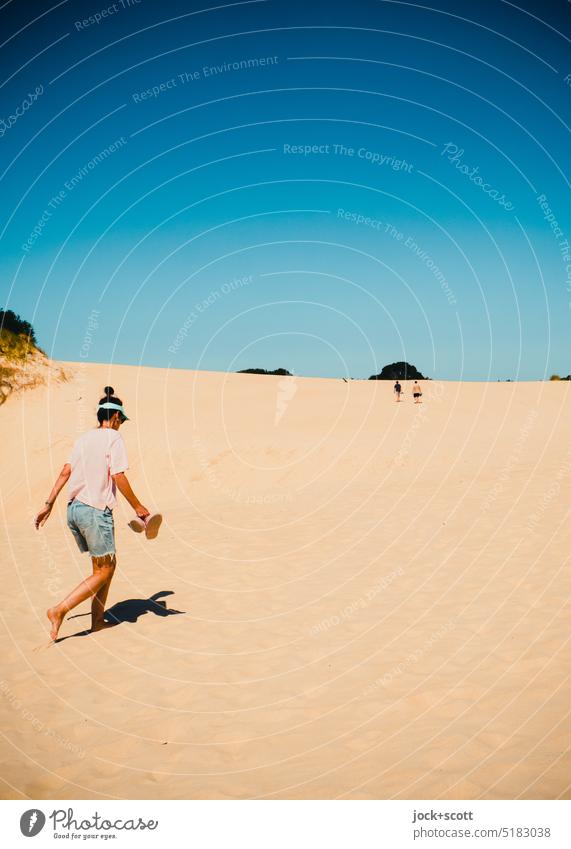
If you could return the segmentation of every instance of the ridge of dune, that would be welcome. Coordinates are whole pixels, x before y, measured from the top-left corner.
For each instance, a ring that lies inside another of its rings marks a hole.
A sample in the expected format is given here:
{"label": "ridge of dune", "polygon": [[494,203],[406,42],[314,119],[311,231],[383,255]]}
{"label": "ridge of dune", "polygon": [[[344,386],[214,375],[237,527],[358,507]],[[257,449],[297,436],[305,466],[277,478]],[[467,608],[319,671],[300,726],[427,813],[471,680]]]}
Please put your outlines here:
{"label": "ridge of dune", "polygon": [[[487,383],[423,382],[423,405],[413,405],[407,381],[403,403],[395,405],[391,383],[174,370],[84,363],[61,363],[69,377],[13,397],[1,407],[2,525],[0,544],[10,604],[1,616],[5,651],[0,674],[3,798],[570,798],[568,609],[571,589],[567,554],[571,460],[568,438],[571,397],[568,383]],[[115,511],[119,565],[107,605],[129,615],[115,628],[85,637],[87,603],[63,624],[63,641],[46,651],[33,651],[45,638],[44,610],[79,580],[87,568],[66,527],[63,494],[45,528],[36,534],[31,524],[77,435],[92,425],[102,386],[111,383],[132,419],[122,429],[130,460],[129,479],[145,504],[165,512],[160,537],[151,544],[127,530],[128,508],[121,502]]]}

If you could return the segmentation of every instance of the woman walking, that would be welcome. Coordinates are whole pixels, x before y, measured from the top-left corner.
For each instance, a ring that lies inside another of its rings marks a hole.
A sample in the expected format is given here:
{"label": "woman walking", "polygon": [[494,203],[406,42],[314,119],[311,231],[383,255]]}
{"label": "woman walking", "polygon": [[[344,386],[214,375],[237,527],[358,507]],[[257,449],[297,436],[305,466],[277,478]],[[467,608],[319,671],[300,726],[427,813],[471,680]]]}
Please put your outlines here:
{"label": "woman walking", "polygon": [[134,494],[125,474],[128,464],[126,449],[118,428],[128,419],[120,398],[115,397],[113,387],[104,387],[105,396],[100,400],[97,412],[98,427],[89,430],[76,440],[69,461],[63,467],[44,506],[35,519],[36,529],[42,527],[50,516],[54,504],[65,483],[69,484],[67,522],[81,552],[89,552],[92,561],[93,573],[83,581],[62,601],[46,611],[51,624],[50,637],[55,641],[65,615],[82,602],[91,597],[92,632],[106,627],[104,620],[105,604],[116,564],[113,512],[118,488],[134,510],[137,517],[133,522],[151,538],[156,537],[162,518],[159,514],[151,515]]}

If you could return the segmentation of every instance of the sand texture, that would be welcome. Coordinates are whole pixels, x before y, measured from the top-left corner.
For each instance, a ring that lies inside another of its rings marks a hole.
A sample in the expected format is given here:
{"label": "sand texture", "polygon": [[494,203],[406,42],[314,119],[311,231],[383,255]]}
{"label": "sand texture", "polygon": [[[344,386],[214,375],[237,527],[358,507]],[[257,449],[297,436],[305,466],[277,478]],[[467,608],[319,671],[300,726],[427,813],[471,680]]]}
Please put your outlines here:
{"label": "sand texture", "polygon": [[[191,372],[65,363],[69,379],[22,393],[2,406],[0,549],[3,567],[0,773],[2,798],[348,798],[441,798],[446,799],[571,798],[571,598],[569,508],[571,501],[571,383],[424,383],[423,405],[413,405],[409,382],[402,403],[395,404],[390,383]],[[63,625],[60,641],[48,649],[45,611],[91,570],[66,527],[63,493],[45,527],[37,533],[32,524],[77,434],[91,426],[102,387],[111,381],[132,419],[121,428],[130,457],[129,479],[145,505],[162,510],[166,521],[153,543],[127,529],[132,514],[124,501],[114,510],[119,562],[107,605],[121,623],[99,634],[89,634],[89,602],[76,609]]]}

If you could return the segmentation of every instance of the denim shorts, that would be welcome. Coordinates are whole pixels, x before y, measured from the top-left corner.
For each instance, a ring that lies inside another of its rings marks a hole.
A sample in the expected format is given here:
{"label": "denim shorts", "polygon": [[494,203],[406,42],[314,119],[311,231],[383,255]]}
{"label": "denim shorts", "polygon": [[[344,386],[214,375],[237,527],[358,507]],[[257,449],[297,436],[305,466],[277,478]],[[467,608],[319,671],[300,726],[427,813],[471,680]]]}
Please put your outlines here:
{"label": "denim shorts", "polygon": [[67,522],[81,552],[88,552],[93,557],[100,557],[115,554],[114,522],[112,510],[108,507],[103,510],[92,507],[74,499],[67,506]]}

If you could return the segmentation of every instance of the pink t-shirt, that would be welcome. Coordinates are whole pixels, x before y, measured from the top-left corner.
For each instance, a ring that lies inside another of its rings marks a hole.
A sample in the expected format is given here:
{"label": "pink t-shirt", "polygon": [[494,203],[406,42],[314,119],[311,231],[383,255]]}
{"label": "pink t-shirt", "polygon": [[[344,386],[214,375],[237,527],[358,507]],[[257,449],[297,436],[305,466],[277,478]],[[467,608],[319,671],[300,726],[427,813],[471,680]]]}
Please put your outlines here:
{"label": "pink t-shirt", "polygon": [[112,478],[113,474],[126,471],[128,467],[127,453],[124,442],[119,432],[111,428],[96,428],[86,432],[75,441],[69,460],[72,469],[68,484],[69,501],[74,499],[98,509],[113,508],[116,503],[116,485]]}

